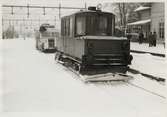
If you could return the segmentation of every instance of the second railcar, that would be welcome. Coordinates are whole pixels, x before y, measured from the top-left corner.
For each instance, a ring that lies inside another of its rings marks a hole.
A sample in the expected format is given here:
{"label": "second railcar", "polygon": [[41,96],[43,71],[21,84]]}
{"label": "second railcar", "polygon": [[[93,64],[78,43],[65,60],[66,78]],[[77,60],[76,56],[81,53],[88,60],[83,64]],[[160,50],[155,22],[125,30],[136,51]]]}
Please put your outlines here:
{"label": "second railcar", "polygon": [[83,70],[87,68],[85,67],[96,66],[126,66],[131,63],[132,57],[130,54],[130,41],[125,37],[116,37],[115,34],[115,15],[111,13],[105,12],[103,12],[99,10],[94,10],[90,9],[85,11],[80,11],[71,15],[63,17],[61,20],[61,36],[62,37],[57,40],[57,46],[59,53],[58,59],[73,66],[76,70]]}
{"label": "second railcar", "polygon": [[51,51],[55,52],[56,50],[56,40],[58,36],[58,32],[54,26],[52,25],[46,24],[42,24],[39,29],[39,31],[36,31],[36,48],[39,50],[44,52]]}

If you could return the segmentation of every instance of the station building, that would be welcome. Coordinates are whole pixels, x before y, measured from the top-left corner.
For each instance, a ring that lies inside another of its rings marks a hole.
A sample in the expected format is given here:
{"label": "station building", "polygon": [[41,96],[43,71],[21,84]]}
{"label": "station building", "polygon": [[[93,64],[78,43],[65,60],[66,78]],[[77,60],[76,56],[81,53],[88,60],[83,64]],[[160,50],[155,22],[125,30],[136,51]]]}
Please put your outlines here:
{"label": "station building", "polygon": [[156,32],[157,36],[157,43],[164,43],[165,41],[164,35],[166,34],[164,32],[165,28],[164,30],[165,24],[164,26],[165,18],[165,4],[161,2],[153,2],[155,3],[150,3],[150,5],[148,6],[141,6],[134,10],[138,15],[139,16],[139,20],[135,22],[129,23],[128,26],[129,30],[130,28],[130,32],[135,33],[140,33],[138,32],[142,31],[144,35],[144,37],[147,41],[150,32]]}

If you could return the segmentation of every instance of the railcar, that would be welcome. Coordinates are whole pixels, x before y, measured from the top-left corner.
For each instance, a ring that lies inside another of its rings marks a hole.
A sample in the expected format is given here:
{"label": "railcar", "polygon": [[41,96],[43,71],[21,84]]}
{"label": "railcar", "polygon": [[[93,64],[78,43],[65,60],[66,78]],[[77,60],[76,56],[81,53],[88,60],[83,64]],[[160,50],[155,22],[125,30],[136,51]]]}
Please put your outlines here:
{"label": "railcar", "polygon": [[109,66],[113,67],[117,66],[121,67],[119,66],[125,67],[131,64],[132,57],[130,54],[130,40],[129,40],[125,37],[117,37],[115,34],[115,15],[111,13],[105,12],[100,11],[102,10],[97,10],[96,7],[89,7],[88,10],[82,11],[77,12],[68,16],[61,18],[61,36],[57,41],[57,45],[58,53],[57,53],[55,58],[61,61],[65,64],[69,65],[76,70],[83,71],[90,67]]}
{"label": "railcar", "polygon": [[53,52],[56,51],[56,40],[58,36],[58,32],[53,25],[46,24],[42,24],[39,29],[39,31],[36,31],[36,49],[37,49],[44,52],[51,51]]}

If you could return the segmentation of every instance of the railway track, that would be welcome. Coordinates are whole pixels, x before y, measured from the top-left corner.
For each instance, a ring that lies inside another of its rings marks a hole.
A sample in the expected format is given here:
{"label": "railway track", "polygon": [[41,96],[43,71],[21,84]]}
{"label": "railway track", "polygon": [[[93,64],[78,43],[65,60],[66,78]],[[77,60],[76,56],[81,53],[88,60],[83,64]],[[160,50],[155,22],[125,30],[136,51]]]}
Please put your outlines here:
{"label": "railway track", "polygon": [[[112,86],[116,84],[122,85],[120,84],[125,84],[129,87],[131,87],[139,89],[151,95],[157,96],[163,99],[166,99],[166,97],[161,94],[158,93],[148,89],[145,87],[141,85],[136,84],[130,81],[137,79],[136,78],[130,75],[124,74],[115,74],[111,73],[95,75],[88,76],[86,75],[82,75],[78,72],[74,70],[70,67],[64,67],[68,70],[77,77],[73,77],[77,80],[79,80],[83,82],[88,84],[92,84],[97,87],[103,90],[104,90],[106,89],[102,86]],[[146,74],[148,75],[143,75],[143,77],[147,79],[151,77],[148,77],[153,75]],[[153,80],[150,79],[150,83],[152,81],[153,83]],[[158,82],[160,82],[160,80],[155,80]],[[165,80],[162,80],[162,82],[165,82]],[[137,73],[139,74],[140,72],[138,71]],[[164,86],[160,84],[158,84],[161,86]],[[130,72],[134,74],[136,73]],[[158,78],[156,77],[154,76],[154,78]],[[119,78],[120,77],[122,78]]]}
{"label": "railway track", "polygon": [[116,84],[122,85],[120,84],[125,85],[125,83],[128,87],[132,87],[143,91],[151,95],[157,96],[161,98],[162,99],[166,99],[166,97],[161,94],[158,93],[148,89],[144,87],[133,83],[128,81],[123,81],[125,80],[121,81],[114,81],[100,82],[93,82],[93,83],[96,87],[101,88],[104,90],[106,89],[101,85],[112,86]]}
{"label": "railway track", "polygon": [[165,82],[165,78],[160,77],[151,75],[146,73],[144,73],[138,70],[131,68],[129,68],[128,71],[129,72],[133,74],[140,74],[145,77],[148,78],[153,79],[151,80],[155,80],[159,82]]}
{"label": "railway track", "polygon": [[166,99],[166,97],[160,94],[154,92],[142,87],[129,82],[125,82],[132,86],[140,89],[151,94],[158,96],[164,99]]}
{"label": "railway track", "polygon": [[145,54],[146,53],[150,54],[154,56],[163,57],[165,57],[165,54],[156,53],[150,52],[141,51],[135,50],[130,50],[130,52],[135,53]]}
{"label": "railway track", "polygon": [[[131,82],[122,80],[123,81],[114,81],[100,82],[101,85],[108,85],[106,86],[118,84],[120,85],[123,84],[127,84],[128,87],[133,87],[141,90],[148,93],[149,94],[160,97],[160,98],[165,99],[167,98],[161,94],[158,93],[148,89],[142,86],[135,84]],[[100,83],[97,83],[93,82],[94,85],[98,87],[102,87],[98,84]]]}

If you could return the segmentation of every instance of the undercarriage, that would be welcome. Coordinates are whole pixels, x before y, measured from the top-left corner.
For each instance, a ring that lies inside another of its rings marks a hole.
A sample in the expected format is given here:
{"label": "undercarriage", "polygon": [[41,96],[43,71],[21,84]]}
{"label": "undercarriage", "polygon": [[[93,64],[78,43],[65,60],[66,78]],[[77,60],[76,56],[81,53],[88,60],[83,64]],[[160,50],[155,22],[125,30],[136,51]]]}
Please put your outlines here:
{"label": "undercarriage", "polygon": [[114,63],[116,64],[112,63],[114,64],[108,63],[107,65],[107,62],[102,64],[100,63],[92,64],[88,64],[84,61],[77,58],[72,57],[66,54],[59,52],[57,52],[55,57],[55,61],[56,60],[62,64],[67,67],[69,67],[73,69],[81,74],[85,74],[92,75],[96,74],[109,73],[109,72],[112,73],[127,73],[125,72],[129,69],[128,68],[127,64],[120,64]]}

